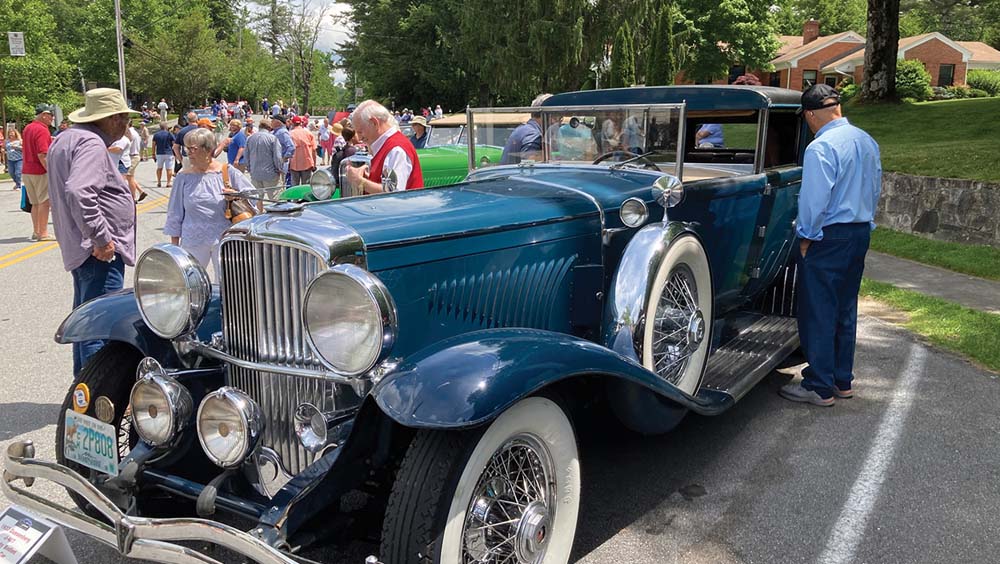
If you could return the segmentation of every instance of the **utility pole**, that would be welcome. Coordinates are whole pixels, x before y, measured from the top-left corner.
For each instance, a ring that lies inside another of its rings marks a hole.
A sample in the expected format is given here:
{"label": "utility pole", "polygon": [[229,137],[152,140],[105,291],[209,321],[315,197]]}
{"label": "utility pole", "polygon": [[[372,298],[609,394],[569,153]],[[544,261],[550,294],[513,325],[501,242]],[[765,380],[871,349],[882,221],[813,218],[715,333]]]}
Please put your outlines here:
{"label": "utility pole", "polygon": [[126,82],[124,60],[124,54],[121,17],[120,0],[114,0],[116,31],[116,38],[118,61],[120,84],[121,93],[127,104],[128,100],[126,88]]}

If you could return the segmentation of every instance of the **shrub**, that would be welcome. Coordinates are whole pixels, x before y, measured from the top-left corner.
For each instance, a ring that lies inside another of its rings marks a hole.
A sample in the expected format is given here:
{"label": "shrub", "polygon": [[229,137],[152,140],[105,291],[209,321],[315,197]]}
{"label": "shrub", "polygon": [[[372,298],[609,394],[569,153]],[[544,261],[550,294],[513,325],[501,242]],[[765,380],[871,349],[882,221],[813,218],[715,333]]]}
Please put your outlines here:
{"label": "shrub", "polygon": [[841,100],[845,102],[850,100],[856,96],[859,90],[859,88],[856,84],[850,83],[841,87],[839,91],[840,92]]}
{"label": "shrub", "polygon": [[928,99],[934,94],[930,88],[931,78],[929,73],[921,62],[917,60],[902,60],[898,62],[896,76],[896,86],[897,94],[901,99],[912,98],[919,101]]}
{"label": "shrub", "polygon": [[969,98],[978,98],[991,97],[990,93],[984,90],[973,88],[969,90]]}
{"label": "shrub", "polygon": [[1000,96],[1000,70],[972,70],[968,72],[966,81],[969,87],[985,91],[992,96]]}
{"label": "shrub", "polygon": [[944,87],[932,87],[932,100],[946,100],[955,98],[955,95],[948,88]]}
{"label": "shrub", "polygon": [[760,86],[761,82],[757,76],[752,74],[744,74],[736,79],[733,84],[736,85],[745,85]]}
{"label": "shrub", "polygon": [[945,88],[951,94],[953,98],[961,99],[970,97],[970,88],[966,86],[956,85]]}

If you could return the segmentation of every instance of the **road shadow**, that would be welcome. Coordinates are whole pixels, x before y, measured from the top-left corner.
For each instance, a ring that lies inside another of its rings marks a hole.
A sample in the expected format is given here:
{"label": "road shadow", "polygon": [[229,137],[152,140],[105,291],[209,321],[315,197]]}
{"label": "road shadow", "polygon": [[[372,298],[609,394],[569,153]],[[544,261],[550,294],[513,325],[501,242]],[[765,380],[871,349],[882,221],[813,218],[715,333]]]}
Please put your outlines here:
{"label": "road shadow", "polygon": [[3,424],[0,428],[0,441],[6,441],[27,433],[41,429],[49,425],[56,423],[60,408],[60,404],[48,404],[29,402],[13,402],[9,403],[0,403],[0,412],[3,418]]}

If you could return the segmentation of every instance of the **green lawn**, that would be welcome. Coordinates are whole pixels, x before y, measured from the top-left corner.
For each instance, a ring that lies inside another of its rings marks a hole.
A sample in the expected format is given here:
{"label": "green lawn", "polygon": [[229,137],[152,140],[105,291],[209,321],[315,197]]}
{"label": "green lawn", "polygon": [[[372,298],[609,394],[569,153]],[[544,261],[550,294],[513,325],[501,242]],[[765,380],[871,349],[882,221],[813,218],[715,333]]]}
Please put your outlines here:
{"label": "green lawn", "polygon": [[869,132],[880,145],[884,170],[919,175],[1000,182],[1000,132],[998,128],[1000,113],[1000,98],[980,98],[892,105],[855,106],[849,103],[843,111],[852,123]]}
{"label": "green lawn", "polygon": [[909,318],[902,326],[926,338],[934,344],[966,356],[993,371],[1000,371],[1000,316],[970,309],[957,304],[908,290],[900,289],[890,284],[864,279],[860,294],[887,304],[908,314]]}
{"label": "green lawn", "polygon": [[871,250],[971,275],[1000,281],[1000,248],[983,245],[971,245],[931,240],[917,236],[887,229],[879,228],[872,233]]}

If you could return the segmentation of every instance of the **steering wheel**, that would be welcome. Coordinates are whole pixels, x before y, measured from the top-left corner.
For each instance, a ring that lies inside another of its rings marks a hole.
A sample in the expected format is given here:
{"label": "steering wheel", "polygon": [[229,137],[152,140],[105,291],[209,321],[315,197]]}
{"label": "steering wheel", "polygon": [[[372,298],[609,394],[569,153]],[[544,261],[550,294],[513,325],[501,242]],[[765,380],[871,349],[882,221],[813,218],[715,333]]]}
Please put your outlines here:
{"label": "steering wheel", "polygon": [[625,150],[615,150],[603,154],[597,157],[591,164],[599,164],[607,160],[612,159],[616,161],[623,161],[631,159],[636,159],[636,162],[644,161],[643,167],[647,169],[659,171],[660,170],[656,163],[646,156],[641,156],[633,152]]}

